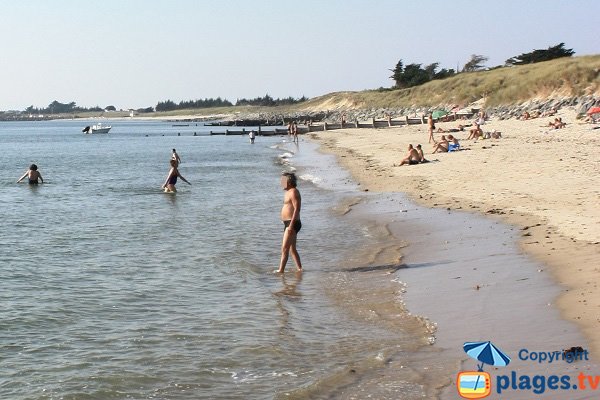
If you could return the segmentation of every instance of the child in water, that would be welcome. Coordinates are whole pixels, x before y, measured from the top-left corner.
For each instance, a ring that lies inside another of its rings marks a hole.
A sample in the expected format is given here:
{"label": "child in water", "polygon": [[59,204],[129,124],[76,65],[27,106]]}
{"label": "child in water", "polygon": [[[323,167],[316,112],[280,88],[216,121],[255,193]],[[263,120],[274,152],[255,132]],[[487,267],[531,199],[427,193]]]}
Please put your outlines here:
{"label": "child in water", "polygon": [[28,177],[28,183],[31,185],[35,185],[39,184],[38,179],[43,183],[44,182],[36,164],[31,164],[28,171],[26,171],[24,175],[20,178],[18,179],[17,183],[21,182],[25,177]]}

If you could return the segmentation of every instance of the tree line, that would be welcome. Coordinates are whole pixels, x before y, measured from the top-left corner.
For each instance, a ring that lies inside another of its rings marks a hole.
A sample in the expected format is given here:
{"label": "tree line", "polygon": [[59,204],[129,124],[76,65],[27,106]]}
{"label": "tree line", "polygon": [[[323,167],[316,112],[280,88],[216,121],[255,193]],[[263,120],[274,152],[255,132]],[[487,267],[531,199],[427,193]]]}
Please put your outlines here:
{"label": "tree line", "polygon": [[[439,63],[434,63],[424,66],[414,63],[405,66],[401,58],[394,69],[389,70],[393,73],[391,77],[395,82],[394,89],[404,89],[420,85],[433,80],[444,79],[455,75],[459,73],[465,73],[483,70],[489,58],[485,56],[473,54],[460,72],[453,69],[439,69]],[[511,66],[515,66],[540,62],[547,61],[558,58],[571,56],[576,53],[571,49],[566,49],[564,42],[546,49],[535,49],[531,52],[512,57],[506,60],[504,66],[498,66],[488,69],[494,69]]]}
{"label": "tree line", "polygon": [[215,99],[211,98],[197,100],[181,101],[177,104],[171,100],[162,101],[157,104],[155,108],[156,112],[163,111],[169,111],[185,109],[210,108],[216,107],[247,106],[262,106],[269,107],[295,104],[309,100],[304,96],[297,99],[292,97],[282,98],[275,99],[268,94],[264,96],[251,99],[237,99],[235,105],[226,99],[222,99],[219,97]]}
{"label": "tree line", "polygon": [[[237,99],[235,105],[228,100],[221,97],[182,101],[176,104],[173,100],[159,101],[155,107],[148,107],[135,110],[140,113],[148,113],[156,111],[169,111],[185,109],[192,109],[237,106],[264,106],[269,107],[295,104],[309,100],[304,96],[297,98],[289,97],[275,99],[268,94],[264,96],[250,99]],[[111,105],[104,108],[97,106],[89,108],[81,107],[77,106],[75,102],[62,103],[55,100],[46,107],[42,108],[31,106],[27,107],[24,112],[37,115],[48,114],[64,114],[80,112],[93,112],[116,111],[115,107]]]}
{"label": "tree line", "polygon": [[55,100],[46,107],[44,108],[37,108],[32,105],[23,110],[27,113],[40,115],[41,114],[58,114],[63,113],[86,112],[99,112],[108,109],[116,110],[114,106],[108,106],[104,109],[97,106],[89,108],[81,107],[77,106],[75,102],[65,103],[61,103]]}

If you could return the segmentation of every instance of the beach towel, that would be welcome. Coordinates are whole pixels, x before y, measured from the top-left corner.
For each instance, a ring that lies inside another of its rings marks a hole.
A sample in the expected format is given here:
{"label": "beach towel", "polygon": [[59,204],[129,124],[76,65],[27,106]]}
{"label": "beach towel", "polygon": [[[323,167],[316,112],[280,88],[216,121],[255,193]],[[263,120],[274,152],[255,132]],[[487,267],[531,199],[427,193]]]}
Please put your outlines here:
{"label": "beach towel", "polygon": [[448,152],[456,151],[460,150],[460,144],[449,143],[448,148]]}

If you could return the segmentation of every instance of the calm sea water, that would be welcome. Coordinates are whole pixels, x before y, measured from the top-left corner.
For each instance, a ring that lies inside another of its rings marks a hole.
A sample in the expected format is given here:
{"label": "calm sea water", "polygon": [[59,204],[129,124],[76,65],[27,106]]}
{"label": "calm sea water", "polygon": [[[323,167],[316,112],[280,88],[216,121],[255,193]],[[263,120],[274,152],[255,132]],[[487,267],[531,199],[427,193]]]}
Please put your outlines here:
{"label": "calm sea water", "polygon": [[[350,223],[333,210],[350,191],[332,190],[317,184],[322,167],[306,168],[299,186],[303,197],[303,225],[298,244],[306,272],[301,277],[293,273],[294,264],[288,264],[289,273],[282,277],[272,274],[278,262],[282,228],[279,216],[283,193],[278,183],[283,161],[303,149],[284,143],[285,137],[259,137],[253,146],[241,136],[202,136],[210,129],[202,126],[174,127],[168,122],[112,121],[113,129],[108,135],[83,135],[80,130],[91,121],[0,122],[0,277],[0,399],[148,399],[253,398],[298,397],[356,363],[380,360],[382,350],[410,337],[355,314],[336,297],[349,283],[343,268],[358,250],[374,245],[372,236],[364,226]],[[176,195],[161,193],[172,148],[176,148],[182,159],[180,171],[193,185],[179,182]],[[38,165],[46,183],[37,187],[15,183],[33,161]]]}

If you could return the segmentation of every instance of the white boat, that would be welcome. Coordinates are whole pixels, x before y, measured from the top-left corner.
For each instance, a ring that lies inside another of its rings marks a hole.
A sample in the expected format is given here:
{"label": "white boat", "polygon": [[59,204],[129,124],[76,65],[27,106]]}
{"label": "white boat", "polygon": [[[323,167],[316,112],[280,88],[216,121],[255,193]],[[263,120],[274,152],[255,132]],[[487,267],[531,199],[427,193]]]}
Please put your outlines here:
{"label": "white boat", "polygon": [[112,127],[113,126],[103,126],[100,122],[96,125],[91,126],[87,126],[81,131],[83,132],[87,134],[87,133],[96,134],[104,134],[109,132]]}

